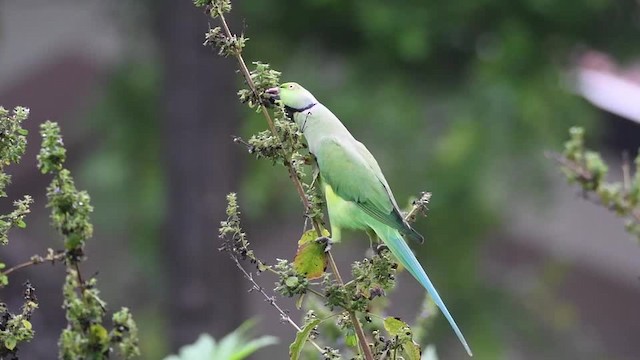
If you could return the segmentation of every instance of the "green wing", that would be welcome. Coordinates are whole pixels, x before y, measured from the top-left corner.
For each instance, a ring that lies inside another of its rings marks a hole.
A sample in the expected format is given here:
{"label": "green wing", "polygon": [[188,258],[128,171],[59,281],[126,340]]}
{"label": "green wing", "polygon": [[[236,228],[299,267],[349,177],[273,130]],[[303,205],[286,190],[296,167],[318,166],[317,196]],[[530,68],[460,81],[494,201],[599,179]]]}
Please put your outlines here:
{"label": "green wing", "polygon": [[[329,184],[337,195],[346,200],[353,202],[368,215],[390,227],[406,234],[408,227],[404,222],[386,182],[375,160],[362,144],[335,137],[325,137],[321,142],[315,155],[323,180]],[[362,147],[366,153],[364,157],[362,153]]]}
{"label": "green wing", "polygon": [[372,170],[377,178],[383,185],[386,191],[388,196],[392,203],[395,209],[399,209],[398,205],[382,172],[382,171],[374,157],[362,143],[356,140],[355,142],[355,146],[359,153],[364,159]]}

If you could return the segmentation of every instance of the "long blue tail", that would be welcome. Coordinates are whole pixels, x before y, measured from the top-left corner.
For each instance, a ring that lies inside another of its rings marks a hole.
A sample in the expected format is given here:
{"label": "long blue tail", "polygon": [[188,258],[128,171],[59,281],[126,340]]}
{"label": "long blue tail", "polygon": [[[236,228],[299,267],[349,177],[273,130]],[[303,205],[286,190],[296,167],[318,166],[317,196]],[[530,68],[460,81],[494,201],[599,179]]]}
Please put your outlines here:
{"label": "long blue tail", "polygon": [[[436,304],[440,309],[446,318],[469,355],[473,356],[471,350],[458,326],[449,312],[440,296],[424,270],[407,244],[398,231],[387,227],[381,224],[378,229],[374,229],[378,235],[400,262],[428,292]],[[384,227],[384,229],[379,228]]]}

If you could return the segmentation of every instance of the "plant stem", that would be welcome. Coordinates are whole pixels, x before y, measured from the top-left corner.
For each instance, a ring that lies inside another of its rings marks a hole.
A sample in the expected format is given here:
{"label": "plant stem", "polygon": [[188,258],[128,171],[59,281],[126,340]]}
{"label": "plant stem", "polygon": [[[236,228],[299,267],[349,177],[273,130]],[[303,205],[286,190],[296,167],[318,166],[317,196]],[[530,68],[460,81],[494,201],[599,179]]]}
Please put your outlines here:
{"label": "plant stem", "polygon": [[312,293],[321,298],[325,298],[325,295],[324,295],[318,291],[310,287],[308,287],[307,290],[308,291]]}
{"label": "plant stem", "polygon": [[[577,175],[580,181],[588,182],[593,180],[593,174],[583,165],[571,160],[560,154],[552,152],[545,152],[546,157],[555,161]],[[633,208],[628,201],[624,201],[624,205],[627,211],[627,214],[636,222],[640,223],[640,208]],[[590,201],[598,205],[607,207],[599,198],[595,198],[585,193],[585,198]],[[627,190],[623,183],[623,190],[625,194],[624,199],[628,193],[628,188]],[[625,174],[628,170],[626,172],[623,165],[623,174]],[[624,182],[631,181],[629,180],[624,180]],[[627,177],[630,175],[625,175],[623,176]]]}
{"label": "plant stem", "polygon": [[[354,326],[359,343],[365,356],[365,360],[373,360],[373,355],[366,339],[364,332],[360,323],[353,311],[349,311],[349,315]],[[309,213],[310,205],[301,183],[289,161],[284,163],[288,169],[290,177],[302,202],[305,209],[305,213]],[[239,50],[235,55],[246,82],[256,98],[261,98],[251,77],[250,73]],[[267,121],[269,127],[274,136],[279,139],[278,134],[275,128],[274,123],[265,105],[260,102],[261,111]],[[330,252],[328,252],[328,259],[334,275],[340,286],[344,284],[334,260]],[[225,33],[228,38],[232,38],[232,34],[221,10],[217,13],[221,20]],[[312,219],[313,227],[320,238],[322,234],[320,225],[315,219]],[[287,154],[287,158],[291,159],[291,154]]]}
{"label": "plant stem", "polygon": [[422,192],[419,199],[415,200],[411,209],[404,218],[408,223],[412,223],[416,221],[416,218],[419,212],[423,212],[426,216],[425,210],[427,210],[426,206],[429,202],[431,197],[432,196],[430,192]]}
{"label": "plant stem", "polygon": [[[259,98],[259,95],[251,77],[250,73],[242,56],[239,50],[235,55],[240,67],[240,69],[248,85],[256,98]],[[263,104],[260,104],[261,110],[267,121],[269,127],[273,134],[278,138],[274,123],[266,108]],[[221,20],[225,33],[228,38],[232,38],[233,36],[228,26],[225,18],[221,10],[218,14]]]}
{"label": "plant stem", "polygon": [[82,276],[80,271],[79,264],[78,262],[75,262],[74,265],[78,282],[79,284],[80,290],[82,295],[84,295],[85,291],[85,284]]}
{"label": "plant stem", "polygon": [[60,261],[64,259],[66,253],[62,252],[54,253],[53,252],[43,257],[38,255],[32,256],[30,260],[14,266],[10,268],[5,271],[0,272],[4,275],[8,275],[13,272],[20,269],[34,265],[40,264],[44,262],[51,262],[52,264],[56,261]]}
{"label": "plant stem", "polygon": [[[239,261],[235,256],[230,256],[234,261],[243,274],[245,278],[251,282],[253,286],[253,290],[260,292],[265,298],[267,302],[275,308],[280,314],[282,319],[288,323],[292,326],[299,332],[303,331],[290,317],[275,301],[273,297],[268,295],[260,285],[255,281],[250,273],[246,271]],[[324,351],[313,339],[307,339],[322,355]]]}

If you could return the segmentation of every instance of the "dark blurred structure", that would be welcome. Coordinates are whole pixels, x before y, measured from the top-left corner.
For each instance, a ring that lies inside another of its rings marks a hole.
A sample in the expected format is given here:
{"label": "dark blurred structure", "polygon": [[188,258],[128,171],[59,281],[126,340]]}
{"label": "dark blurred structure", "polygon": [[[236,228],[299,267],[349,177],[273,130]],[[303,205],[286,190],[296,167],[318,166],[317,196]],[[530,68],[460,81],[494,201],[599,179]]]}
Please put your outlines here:
{"label": "dark blurred structure", "polygon": [[[263,60],[284,71],[283,79],[300,81],[341,117],[355,136],[367,144],[379,161],[401,204],[421,189],[434,193],[429,218],[418,223],[428,242],[418,250],[479,359],[637,359],[640,349],[634,335],[640,332],[639,290],[640,249],[610,212],[582,200],[541,152],[560,148],[570,125],[587,125],[590,146],[602,148],[615,168],[623,148],[634,154],[640,145],[636,114],[605,107],[580,86],[585,69],[632,87],[624,95],[638,91],[636,63],[640,54],[637,1],[483,2],[294,1],[237,2],[231,26],[248,35],[247,60]],[[39,142],[36,125],[46,119],[60,120],[79,188],[90,190],[95,208],[96,238],[88,245],[88,274],[98,270],[99,285],[112,308],[128,305],[139,322],[145,359],[157,359],[205,331],[219,337],[247,317],[262,318],[260,332],[278,335],[285,344],[294,336],[262,298],[245,292],[248,288],[230,262],[216,251],[217,225],[224,215],[224,194],[238,190],[250,239],[265,260],[293,256],[293,244],[302,226],[301,209],[284,171],[250,158],[229,137],[265,128],[261,118],[241,112],[234,95],[241,82],[233,71],[234,63],[201,46],[209,19],[186,0],[132,2],[22,0],[0,2],[0,105],[32,107],[28,153],[17,169],[7,202],[27,192],[37,199],[27,230],[13,232],[10,246],[3,249],[3,261],[14,264],[49,247],[59,247],[43,207],[46,179],[36,174],[35,155]],[[11,287],[0,292],[2,300],[21,296],[19,285],[28,277],[35,284],[42,304],[34,319],[37,340],[23,349],[24,359],[51,359],[64,318],[60,306],[61,268],[38,267],[16,274]],[[400,278],[402,292],[393,297],[392,311],[411,318],[422,296],[408,279]],[[441,359],[459,359],[462,353],[441,318],[431,333]],[[343,267],[363,254],[364,242],[344,242],[336,252]],[[286,345],[263,349],[255,358],[286,358]],[[639,102],[614,96],[614,100],[636,110]],[[598,82],[597,94],[615,94],[611,87]],[[273,280],[266,275],[260,280],[267,288]]]}
{"label": "dark blurred structure", "polygon": [[158,26],[159,42],[162,48],[164,76],[162,101],[163,115],[163,151],[167,172],[168,197],[164,239],[164,261],[168,295],[169,333],[173,350],[192,341],[201,333],[208,332],[218,338],[238,326],[245,317],[242,298],[245,289],[237,285],[242,281],[242,276],[225,254],[217,251],[216,224],[225,217],[226,194],[237,189],[239,178],[239,152],[235,151],[230,135],[238,132],[240,125],[238,108],[230,105],[235,102],[234,88],[236,80],[232,63],[213,56],[210,50],[198,45],[207,23],[205,16],[188,1],[165,1]]}

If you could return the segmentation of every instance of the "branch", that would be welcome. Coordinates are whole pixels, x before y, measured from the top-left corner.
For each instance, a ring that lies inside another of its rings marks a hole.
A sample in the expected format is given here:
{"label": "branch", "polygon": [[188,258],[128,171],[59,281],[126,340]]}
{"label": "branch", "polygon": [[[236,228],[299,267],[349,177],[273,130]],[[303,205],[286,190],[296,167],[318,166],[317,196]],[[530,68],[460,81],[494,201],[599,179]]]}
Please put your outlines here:
{"label": "branch", "polygon": [[593,176],[590,171],[589,171],[581,165],[568,159],[559,153],[547,151],[543,154],[548,158],[557,162],[561,165],[567,168],[578,175],[581,180],[587,182],[592,180]]}
{"label": "branch", "polygon": [[[286,154],[287,161],[283,164],[287,167],[291,179],[305,209],[305,214],[309,213],[311,208],[301,183],[295,171],[291,165],[291,154]],[[348,311],[356,333],[361,348],[364,353],[365,359],[369,360],[373,360],[373,355],[369,346],[360,322],[353,311]],[[242,56],[240,51],[235,51],[234,55],[240,67],[240,70],[247,84],[255,97],[259,99],[260,95],[257,90],[250,73]],[[261,111],[267,122],[270,130],[276,139],[279,139],[274,123],[265,105],[261,101],[259,104]],[[328,251],[328,260],[336,280],[340,285],[344,285],[344,283],[331,253]],[[222,9],[218,8],[217,16],[219,16],[225,33],[228,39],[234,38],[225,19]],[[322,236],[321,226],[316,219],[312,219],[312,223],[318,237]]]}
{"label": "branch", "polygon": [[65,257],[65,251],[61,250],[55,251],[51,249],[48,249],[47,255],[43,256],[39,255],[33,255],[30,260],[14,266],[10,268],[5,271],[0,272],[3,275],[8,275],[17,270],[31,266],[40,264],[44,262],[50,262],[53,264],[57,261],[62,261]]}
{"label": "branch", "polygon": [[[578,182],[585,184],[593,181],[595,177],[583,164],[573,161],[558,153],[546,151],[544,156],[555,161],[576,175]],[[621,206],[627,211],[627,215],[631,217],[635,222],[640,223],[640,208],[634,208],[628,201],[630,177],[629,172],[629,165],[627,160],[623,160],[622,170],[623,172],[623,179],[621,201]],[[595,189],[585,189],[583,186],[584,194],[584,198],[598,205],[603,206],[611,210],[618,210],[612,206],[608,204],[600,197],[596,198],[589,196],[589,193],[595,193],[599,195]]]}
{"label": "branch", "polygon": [[430,192],[421,192],[420,196],[421,197],[413,201],[411,210],[406,214],[405,219],[408,223],[412,223],[416,221],[418,214],[422,214],[426,217],[426,211],[428,210],[427,206],[429,202],[432,195]]}
{"label": "branch", "polygon": [[[246,279],[250,281],[254,287],[249,291],[255,290],[259,292],[264,296],[265,300],[277,310],[280,314],[282,320],[288,323],[292,326],[299,332],[303,331],[290,317],[276,302],[274,296],[269,296],[259,284],[254,280],[252,274],[246,271],[237,258],[237,257],[230,253],[230,256],[234,261],[236,265],[241,271]],[[311,339],[307,340],[323,355],[324,351],[316,342]]]}

